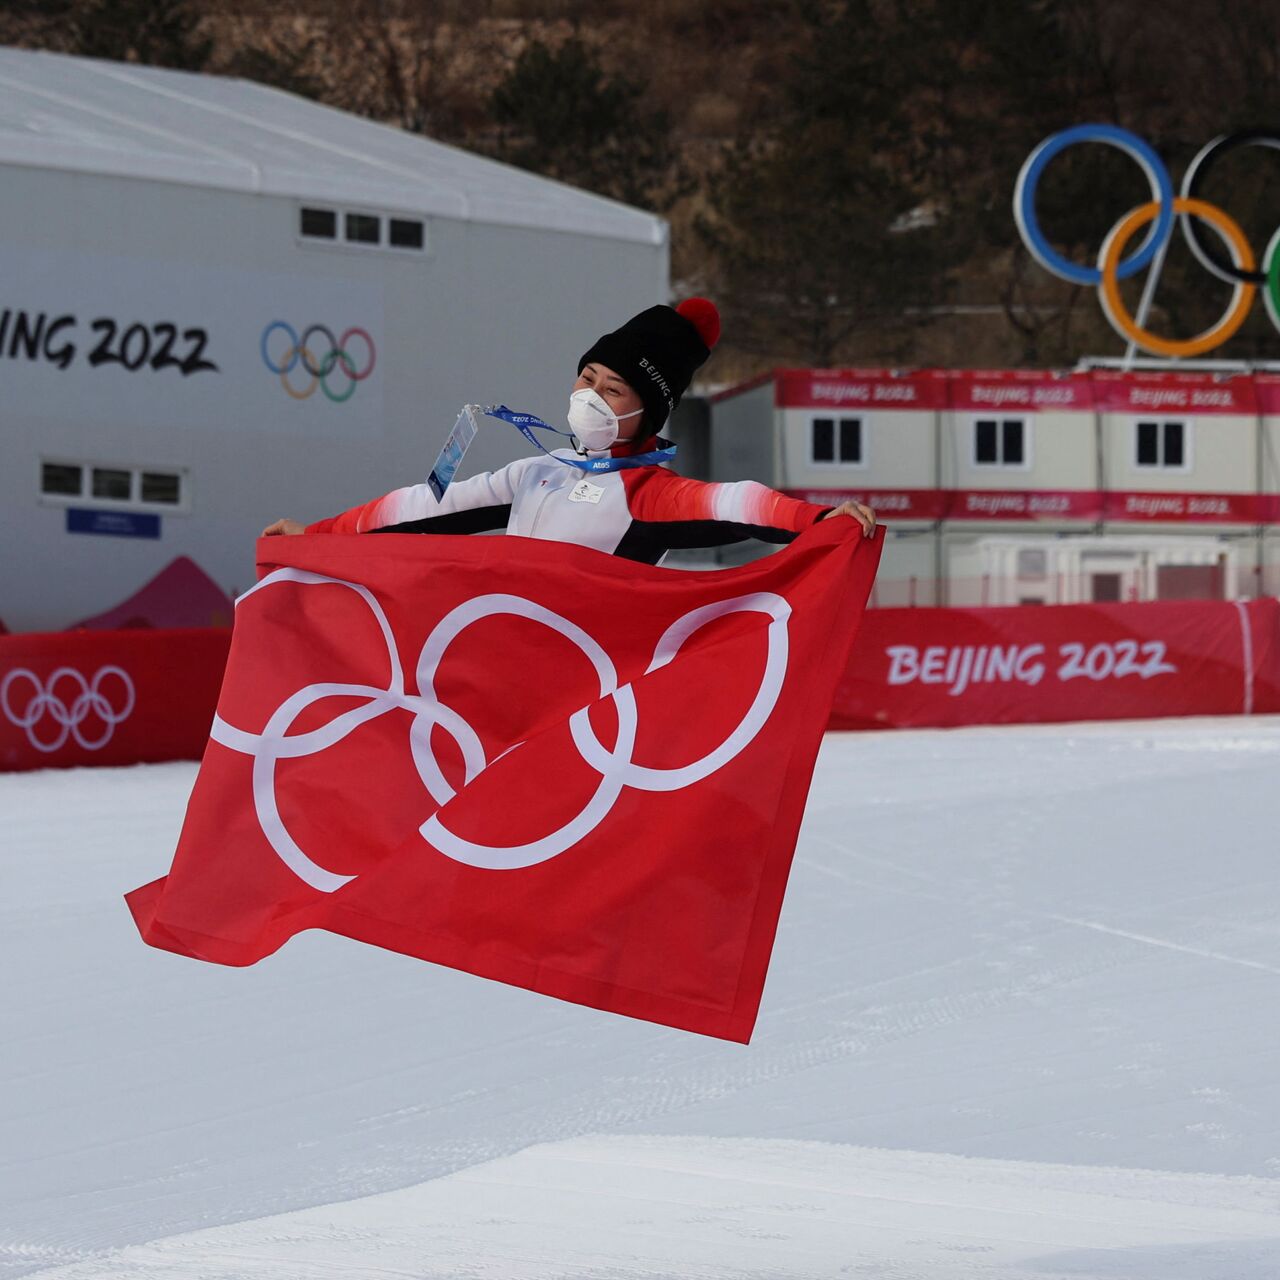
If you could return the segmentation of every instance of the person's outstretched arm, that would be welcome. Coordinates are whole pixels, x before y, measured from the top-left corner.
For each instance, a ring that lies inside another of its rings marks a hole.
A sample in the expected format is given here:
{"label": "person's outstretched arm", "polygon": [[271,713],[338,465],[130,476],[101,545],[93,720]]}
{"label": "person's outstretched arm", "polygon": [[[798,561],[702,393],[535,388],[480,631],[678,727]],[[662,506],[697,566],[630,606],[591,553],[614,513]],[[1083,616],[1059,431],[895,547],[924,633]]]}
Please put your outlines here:
{"label": "person's outstretched arm", "polygon": [[653,564],[669,549],[726,545],[751,538],[785,544],[822,519],[847,514],[859,522],[868,536],[875,531],[875,513],[863,504],[849,501],[831,509],[789,497],[756,482],[704,482],[682,477],[659,467],[623,473],[632,523],[616,553]]}
{"label": "person's outstretched arm", "polygon": [[263,536],[306,533],[425,532],[436,533],[470,533],[506,527],[521,471],[532,459],[524,458],[493,472],[487,472],[451,484],[440,501],[425,483],[399,489],[331,517],[308,524],[286,519],[278,520],[263,530]]}

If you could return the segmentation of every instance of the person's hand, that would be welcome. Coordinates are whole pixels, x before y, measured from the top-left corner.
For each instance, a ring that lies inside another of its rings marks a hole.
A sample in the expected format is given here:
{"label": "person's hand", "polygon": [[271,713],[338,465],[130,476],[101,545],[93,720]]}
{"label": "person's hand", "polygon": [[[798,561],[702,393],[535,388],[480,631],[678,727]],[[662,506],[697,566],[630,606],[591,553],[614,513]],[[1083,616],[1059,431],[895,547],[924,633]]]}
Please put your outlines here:
{"label": "person's hand", "polygon": [[876,523],[876,516],[874,511],[870,506],[853,500],[849,500],[827,512],[821,519],[826,519],[846,515],[856,519],[861,525],[865,536],[870,537],[874,534]]}
{"label": "person's hand", "polygon": [[305,533],[305,525],[298,521],[286,518],[281,518],[264,529],[261,536],[298,535]]}

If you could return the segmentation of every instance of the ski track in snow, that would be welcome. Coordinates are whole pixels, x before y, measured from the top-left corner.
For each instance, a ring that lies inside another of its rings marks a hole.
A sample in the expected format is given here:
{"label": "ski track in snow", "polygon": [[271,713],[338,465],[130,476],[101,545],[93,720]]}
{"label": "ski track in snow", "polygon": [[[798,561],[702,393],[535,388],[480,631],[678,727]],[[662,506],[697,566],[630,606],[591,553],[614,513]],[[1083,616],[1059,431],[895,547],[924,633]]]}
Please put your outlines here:
{"label": "ski track in snow", "polygon": [[201,965],[143,947],[119,895],[166,871],[195,769],[190,764],[0,776],[0,1046],[0,1280],[43,1271],[47,1280],[197,1280],[460,1276],[824,1276],[1274,1280],[1280,1268],[1280,888],[1274,845],[1280,718],[1258,718],[828,736],[821,753],[755,1040],[746,1048],[618,1019],[321,934],[306,934],[247,971]]}

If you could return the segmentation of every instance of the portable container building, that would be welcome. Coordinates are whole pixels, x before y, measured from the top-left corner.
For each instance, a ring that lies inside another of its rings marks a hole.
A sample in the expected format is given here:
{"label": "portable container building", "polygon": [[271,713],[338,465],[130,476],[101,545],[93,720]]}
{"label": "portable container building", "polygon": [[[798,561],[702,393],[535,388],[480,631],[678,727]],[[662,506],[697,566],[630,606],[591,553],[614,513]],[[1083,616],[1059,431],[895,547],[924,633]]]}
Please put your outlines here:
{"label": "portable container building", "polygon": [[[1117,533],[1158,530],[1168,535],[1210,529],[1232,548],[1240,567],[1242,590],[1256,595],[1265,508],[1260,486],[1260,429],[1254,377],[1248,373],[1144,372],[1109,373],[1100,371],[1093,374],[1098,403],[1104,495],[1104,529]],[[1183,570],[1188,581],[1198,575],[1204,596],[1216,596],[1221,579],[1210,566]]]}
{"label": "portable container building", "polygon": [[890,530],[874,595],[877,604],[935,604],[939,568],[933,529],[944,512],[944,498],[939,488],[938,437],[940,415],[946,404],[946,375],[940,372],[845,369],[780,369],[715,396],[712,407],[712,476],[719,480],[755,479],[807,501],[831,506],[852,498],[874,504]]}
{"label": "portable container building", "polygon": [[1035,371],[978,370],[953,372],[948,376],[949,396],[943,423],[941,467],[942,485],[948,492],[946,520],[971,527],[1016,525],[1053,526],[1077,531],[1092,524],[1099,516],[1098,463],[1092,388],[1088,376]]}

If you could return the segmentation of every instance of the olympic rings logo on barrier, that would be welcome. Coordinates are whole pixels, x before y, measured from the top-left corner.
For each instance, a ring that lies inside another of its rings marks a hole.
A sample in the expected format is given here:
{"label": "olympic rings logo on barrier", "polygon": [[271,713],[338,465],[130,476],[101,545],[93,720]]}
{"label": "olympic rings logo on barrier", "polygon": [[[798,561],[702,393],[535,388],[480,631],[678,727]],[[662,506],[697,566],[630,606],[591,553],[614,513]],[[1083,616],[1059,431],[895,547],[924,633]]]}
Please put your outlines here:
{"label": "olympic rings logo on barrier", "polygon": [[[32,747],[44,753],[56,752],[71,736],[81,748],[90,751],[101,750],[112,737],[116,726],[128,718],[135,706],[136,692],[130,676],[118,666],[107,665],[98,670],[91,681],[87,681],[81,672],[69,666],[54,670],[44,684],[34,672],[24,668],[12,668],[0,683],[0,708],[11,723],[24,730]],[[103,679],[110,676],[117,677],[123,684],[123,704],[118,710],[102,692]],[[35,692],[21,710],[15,710],[11,692],[18,681],[25,681]],[[56,692],[59,682],[69,680],[79,690],[70,705]],[[82,731],[82,725],[91,714],[101,721],[103,728],[97,736],[89,736]],[[46,716],[57,727],[51,738],[42,738],[37,728]]]}
{"label": "olympic rings logo on barrier", "polygon": [[[1021,237],[1033,257],[1050,272],[1071,283],[1097,286],[1104,312],[1118,335],[1153,355],[1190,358],[1211,351],[1231,338],[1245,321],[1258,289],[1263,288],[1265,305],[1273,325],[1280,331],[1280,227],[1272,236],[1259,265],[1243,230],[1226,211],[1201,199],[1199,193],[1212,166],[1231,150],[1250,145],[1280,149],[1280,134],[1262,130],[1247,130],[1214,138],[1193,158],[1184,175],[1181,194],[1176,196],[1167,167],[1147,142],[1127,130],[1107,124],[1082,124],[1050,136],[1034,149],[1021,168],[1014,193],[1014,215]],[[1065,149],[1084,142],[1098,142],[1118,148],[1137,162],[1151,188],[1152,200],[1130,211],[1108,232],[1094,267],[1073,263],[1054,250],[1041,231],[1035,207],[1036,188],[1048,164]],[[1175,219],[1195,257],[1207,271],[1233,286],[1232,297],[1221,319],[1196,337],[1183,340],[1162,338],[1144,327],[1173,232]],[[1136,317],[1130,314],[1120,295],[1119,282],[1149,267],[1150,271]],[[1148,224],[1152,224],[1138,248],[1125,258],[1131,239]],[[1222,247],[1206,238],[1200,223],[1209,225]]]}
{"label": "olympic rings logo on barrier", "polygon": [[[260,340],[260,355],[269,371],[279,376],[286,392],[295,400],[305,400],[313,394],[318,386],[331,401],[340,404],[350,399],[358,384],[369,377],[376,365],[376,349],[371,336],[363,328],[352,326],[336,339],[329,327],[318,323],[309,325],[300,336],[293,326],[282,320],[273,320],[264,328]],[[269,347],[271,336],[278,331],[284,334],[289,344],[282,356],[273,360]],[[365,344],[363,367],[359,369],[349,347],[354,338]],[[324,353],[318,360],[310,344],[315,335],[320,335],[328,345]],[[304,387],[296,386],[292,376],[299,366],[310,380]],[[346,380],[345,386],[335,391],[330,385],[330,377],[339,371]]]}
{"label": "olympic rings logo on barrier", "polygon": [[[447,829],[437,811],[419,830],[430,846],[453,860],[481,869],[506,870],[532,866],[560,855],[591,833],[609,814],[625,786],[648,791],[677,791],[704,779],[734,759],[760,732],[777,702],[788,665],[788,602],[776,594],[765,592],[742,595],[689,611],[671,625],[659,640],[645,675],[671,663],[691,635],[716,619],[737,612],[759,612],[768,616],[767,653],[760,686],[740,722],[717,747],[693,763],[673,769],[638,765],[632,759],[638,719],[632,684],[618,685],[614,663],[590,634],[554,611],[519,596],[497,593],[478,596],[454,608],[435,626],[422,647],[416,670],[417,695],[406,691],[403,671],[387,617],[374,595],[362,585],[304,570],[285,568],[270,573],[240,598],[238,605],[255,592],[282,582],[337,585],[354,591],[372,611],[386,645],[391,674],[386,688],[333,682],[305,685],[273,711],[261,733],[244,732],[216,715],[210,737],[225,747],[252,757],[252,793],[259,824],[271,848],[300,879],[321,892],[334,892],[354,878],[321,867],[298,846],[282,822],[277,801],[275,772],[278,760],[311,756],[336,744],[358,727],[397,708],[412,713],[408,745],[423,786],[441,807],[458,793],[444,777],[431,746],[431,731],[438,725],[458,745],[464,764],[464,787],[488,766],[478,734],[462,716],[439,700],[433,682],[447,648],[471,624],[491,616],[514,616],[538,622],[575,643],[595,669],[601,698],[611,698],[618,716],[617,740],[611,751],[598,740],[585,707],[569,717],[574,747],[602,780],[579,814],[556,831],[518,846],[494,846],[468,840]],[[290,735],[290,728],[311,704],[332,697],[365,699],[365,705],[343,712],[321,728]]]}

